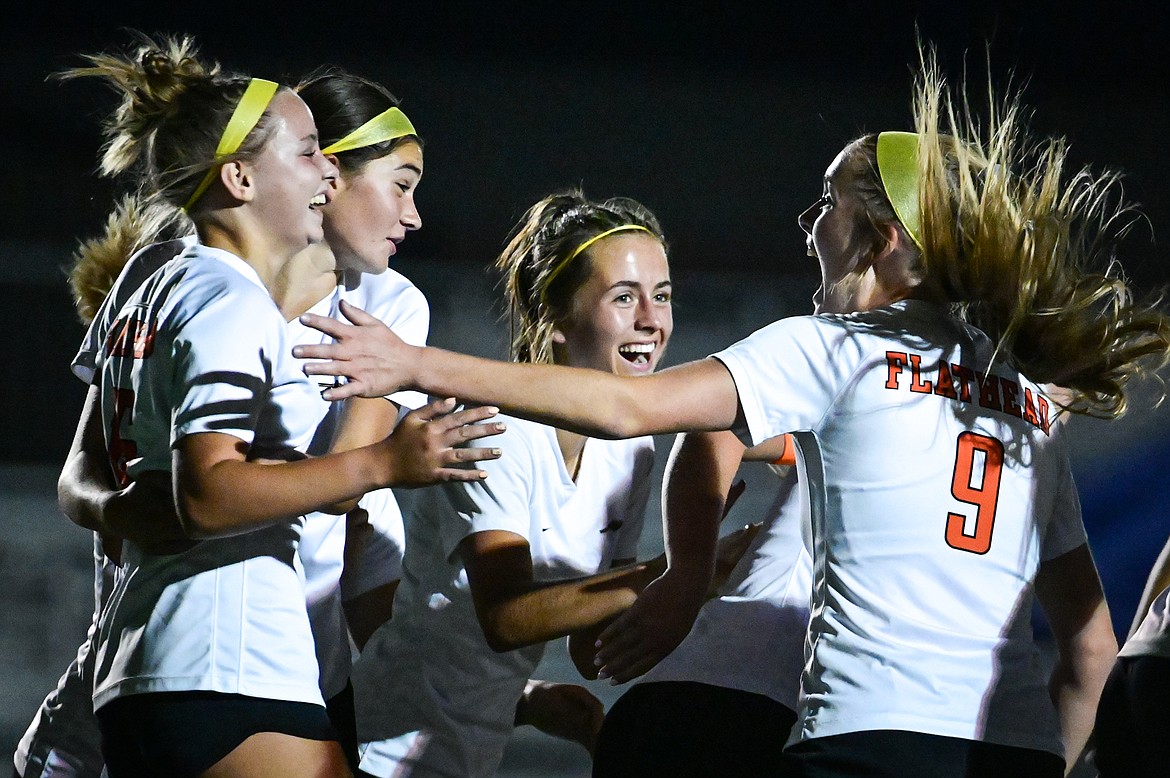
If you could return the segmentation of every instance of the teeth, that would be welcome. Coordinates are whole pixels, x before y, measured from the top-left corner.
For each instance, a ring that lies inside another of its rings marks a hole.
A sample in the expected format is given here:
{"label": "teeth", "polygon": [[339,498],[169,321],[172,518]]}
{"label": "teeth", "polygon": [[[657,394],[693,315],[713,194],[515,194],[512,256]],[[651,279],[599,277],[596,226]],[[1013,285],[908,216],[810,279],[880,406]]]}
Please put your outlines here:
{"label": "teeth", "polygon": [[628,354],[652,354],[655,348],[654,344],[627,344],[619,347],[619,353]]}
{"label": "teeth", "polygon": [[312,198],[311,205],[317,206],[318,205],[326,205],[327,203],[326,197],[324,193],[319,194]]}

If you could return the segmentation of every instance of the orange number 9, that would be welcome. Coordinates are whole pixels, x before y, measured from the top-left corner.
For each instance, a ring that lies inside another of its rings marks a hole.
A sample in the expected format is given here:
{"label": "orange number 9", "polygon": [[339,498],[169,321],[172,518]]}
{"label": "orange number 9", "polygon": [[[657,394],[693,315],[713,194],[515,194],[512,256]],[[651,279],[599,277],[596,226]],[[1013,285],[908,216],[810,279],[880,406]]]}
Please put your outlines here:
{"label": "orange number 9", "polygon": [[[965,533],[966,516],[952,512],[948,513],[946,529],[946,543],[953,548],[977,554],[983,554],[990,550],[1004,456],[1004,448],[1001,442],[993,438],[968,431],[960,434],[957,440],[956,460],[951,489],[953,497],[958,501],[976,506],[973,534]],[[976,479],[976,450],[984,453],[980,477]]]}

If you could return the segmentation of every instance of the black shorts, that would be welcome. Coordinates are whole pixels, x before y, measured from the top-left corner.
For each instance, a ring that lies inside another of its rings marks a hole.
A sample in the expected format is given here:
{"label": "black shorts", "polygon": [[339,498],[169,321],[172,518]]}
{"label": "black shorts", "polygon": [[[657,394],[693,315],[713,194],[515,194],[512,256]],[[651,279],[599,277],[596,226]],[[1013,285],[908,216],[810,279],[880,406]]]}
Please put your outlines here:
{"label": "black shorts", "polygon": [[790,709],[766,696],[702,683],[672,681],[638,683],[615,702],[603,721],[595,751],[593,767],[594,778],[611,778],[615,776],[750,777],[794,775],[786,769],[788,759],[782,750],[797,715]]}
{"label": "black shorts", "polygon": [[202,691],[133,694],[119,698],[101,707],[96,714],[102,738],[102,747],[110,778],[137,778],[141,776],[195,777],[213,766],[251,736],[263,732],[275,732],[312,740],[338,740],[324,707],[319,705]]}
{"label": "black shorts", "polygon": [[329,718],[335,730],[352,772],[357,772],[358,758],[358,745],[356,729],[356,718],[354,704],[354,692],[351,684],[348,680],[345,688],[338,694],[326,701],[326,707]]}
{"label": "black shorts", "polygon": [[787,752],[799,762],[799,775],[808,778],[843,778],[847,777],[882,778],[1063,778],[1064,759],[1050,752],[923,733],[895,730],[871,730],[828,736],[802,741],[789,748]]}
{"label": "black shorts", "polygon": [[1170,680],[1170,659],[1152,656],[1118,657],[1104,688],[1097,711],[1092,759],[1102,778],[1160,776],[1170,773]]}

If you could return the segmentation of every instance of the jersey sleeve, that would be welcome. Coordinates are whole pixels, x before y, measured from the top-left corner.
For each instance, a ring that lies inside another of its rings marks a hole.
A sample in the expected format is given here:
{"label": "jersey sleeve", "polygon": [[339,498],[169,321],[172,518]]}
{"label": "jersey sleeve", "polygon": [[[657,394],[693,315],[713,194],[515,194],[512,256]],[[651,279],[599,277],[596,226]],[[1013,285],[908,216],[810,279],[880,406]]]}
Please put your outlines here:
{"label": "jersey sleeve", "polygon": [[479,461],[476,466],[489,474],[486,480],[476,482],[443,484],[439,487],[450,521],[444,521],[438,526],[444,553],[448,559],[465,537],[478,532],[496,530],[511,532],[529,540],[532,530],[532,499],[538,467],[543,463],[535,461],[533,445],[523,429],[525,422],[513,418],[499,417],[508,423],[506,431],[490,439],[490,446],[502,449],[503,454],[499,459]]}
{"label": "jersey sleeve", "polygon": [[753,446],[782,433],[815,427],[828,411],[861,360],[864,347],[859,338],[851,336],[849,329],[823,317],[801,316],[777,321],[713,356],[725,365],[732,375],[746,423],[746,429],[735,431],[747,445]]}
{"label": "jersey sleeve", "polygon": [[172,447],[185,435],[204,432],[219,432],[232,435],[250,444],[254,441],[259,419],[271,397],[274,377],[273,369],[287,349],[284,322],[272,301],[260,289],[249,284],[241,293],[239,285],[205,297],[177,328],[173,341],[173,371],[171,376],[172,416]]}
{"label": "jersey sleeve", "polygon": [[122,307],[145,280],[168,261],[183,252],[187,246],[194,242],[193,238],[168,241],[150,245],[133,254],[123,267],[106,297],[86,331],[78,351],[71,363],[71,369],[75,376],[87,384],[92,383],[98,360],[111,325],[119,313]]}
{"label": "jersey sleeve", "polygon": [[1053,514],[1042,539],[1040,559],[1044,562],[1054,559],[1087,543],[1087,534],[1084,527],[1078,494],[1067,457],[1063,457],[1063,467],[1053,505]]}

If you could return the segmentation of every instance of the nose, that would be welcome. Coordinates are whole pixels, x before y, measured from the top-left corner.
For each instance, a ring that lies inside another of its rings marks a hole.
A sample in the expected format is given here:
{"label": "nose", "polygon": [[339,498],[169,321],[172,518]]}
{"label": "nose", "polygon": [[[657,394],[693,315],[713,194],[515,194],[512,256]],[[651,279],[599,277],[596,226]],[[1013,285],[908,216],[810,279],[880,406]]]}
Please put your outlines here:
{"label": "nose", "polygon": [[318,164],[324,180],[332,181],[337,179],[339,175],[339,170],[334,157],[330,155],[317,154]]}
{"label": "nose", "polygon": [[644,295],[640,297],[636,315],[635,326],[636,330],[652,332],[661,330],[663,326],[664,308],[669,308],[669,303],[663,304],[655,301],[652,296]]}
{"label": "nose", "polygon": [[804,232],[811,235],[812,228],[818,212],[818,206],[814,204],[798,215],[798,224]]}
{"label": "nose", "polygon": [[416,205],[413,193],[407,196],[400,218],[400,221],[406,229],[411,231],[420,229],[422,225],[422,221]]}

